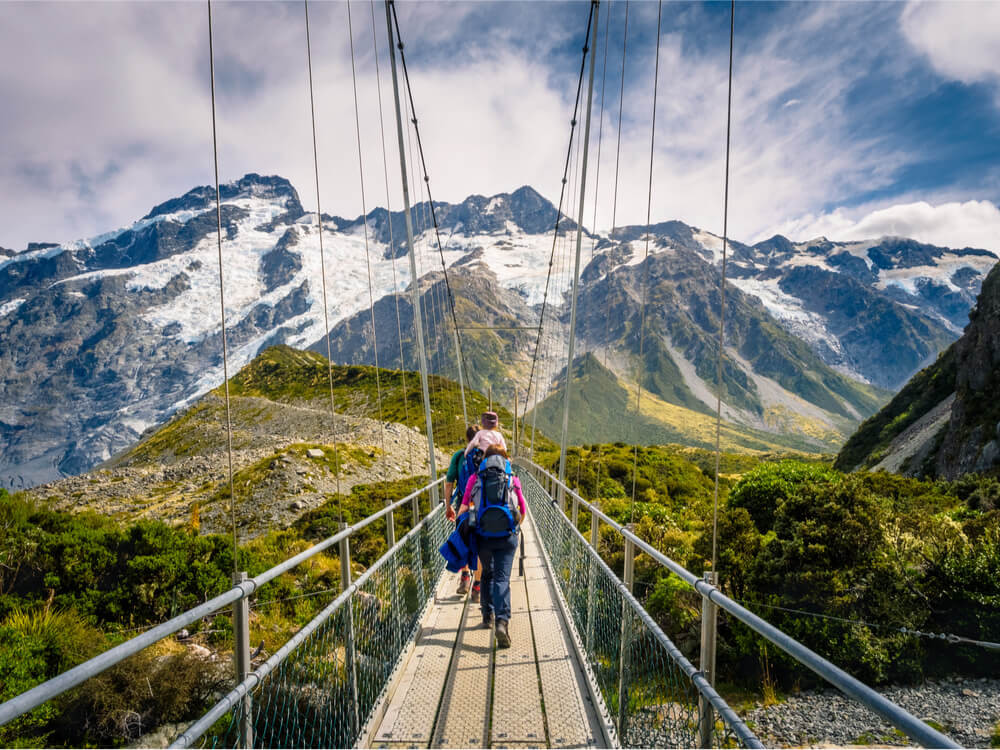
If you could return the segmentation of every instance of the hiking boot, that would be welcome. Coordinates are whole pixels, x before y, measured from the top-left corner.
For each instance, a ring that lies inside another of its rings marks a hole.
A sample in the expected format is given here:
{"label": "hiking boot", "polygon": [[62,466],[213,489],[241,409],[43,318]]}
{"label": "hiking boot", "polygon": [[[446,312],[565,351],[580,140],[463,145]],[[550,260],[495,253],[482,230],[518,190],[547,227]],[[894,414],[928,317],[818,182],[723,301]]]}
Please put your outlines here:
{"label": "hiking boot", "polygon": [[469,590],[469,586],[471,578],[470,573],[466,570],[462,571],[460,583],[457,592],[460,596],[466,594]]}
{"label": "hiking boot", "polygon": [[475,581],[473,584],[471,596],[471,602],[476,603],[480,602],[481,590],[481,586],[479,581]]}
{"label": "hiking boot", "polygon": [[484,629],[492,628],[494,619],[492,613],[483,616],[482,625]]}
{"label": "hiking boot", "polygon": [[509,648],[511,644],[511,640],[508,631],[508,621],[504,620],[497,620],[496,625],[496,634],[497,644],[499,648]]}

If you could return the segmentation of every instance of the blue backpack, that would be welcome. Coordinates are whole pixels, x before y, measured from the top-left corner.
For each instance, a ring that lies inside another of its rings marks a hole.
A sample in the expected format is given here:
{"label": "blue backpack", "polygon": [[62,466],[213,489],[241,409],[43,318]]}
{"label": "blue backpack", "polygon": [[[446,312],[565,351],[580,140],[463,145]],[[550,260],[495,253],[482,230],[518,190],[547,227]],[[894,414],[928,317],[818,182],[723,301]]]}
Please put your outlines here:
{"label": "blue backpack", "polygon": [[471,500],[470,524],[481,537],[494,538],[504,538],[517,531],[521,516],[516,494],[513,490],[510,461],[497,454],[483,460],[478,471],[478,480],[473,489]]}
{"label": "blue backpack", "polygon": [[465,489],[470,477],[477,473],[484,454],[482,450],[477,447],[471,449],[460,464],[459,469],[458,480],[454,492],[454,498],[459,499],[463,496]]}

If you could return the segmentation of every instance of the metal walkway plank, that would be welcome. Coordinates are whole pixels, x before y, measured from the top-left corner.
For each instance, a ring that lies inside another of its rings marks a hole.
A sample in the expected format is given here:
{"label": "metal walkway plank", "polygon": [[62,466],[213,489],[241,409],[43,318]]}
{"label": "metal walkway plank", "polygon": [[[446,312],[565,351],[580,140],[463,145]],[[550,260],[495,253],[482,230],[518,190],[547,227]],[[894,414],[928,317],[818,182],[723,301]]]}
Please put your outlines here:
{"label": "metal walkway plank", "polygon": [[563,620],[556,598],[554,583],[548,579],[537,541],[533,533],[526,536],[525,578],[538,662],[538,667],[551,748],[598,747],[604,742],[597,710],[593,703],[584,671],[578,663],[568,626]]}
{"label": "metal walkway plank", "polygon": [[389,705],[374,735],[373,747],[426,747],[430,744],[436,713],[445,684],[465,605],[465,598],[454,594],[454,576],[445,573],[435,593],[435,599],[428,612],[414,650],[394,691],[389,697]]}
{"label": "metal walkway plank", "polygon": [[[495,748],[528,746],[547,747],[533,637],[524,578],[511,575],[511,619],[509,625],[512,647],[495,651],[494,692],[491,731],[491,746]],[[518,573],[516,561],[512,573]],[[525,575],[529,573],[526,560]]]}
{"label": "metal walkway plank", "polygon": [[491,681],[493,630],[481,627],[482,618],[478,606],[470,603],[466,610],[463,627],[449,678],[442,701],[433,742],[434,747],[480,748],[487,747],[486,737]]}

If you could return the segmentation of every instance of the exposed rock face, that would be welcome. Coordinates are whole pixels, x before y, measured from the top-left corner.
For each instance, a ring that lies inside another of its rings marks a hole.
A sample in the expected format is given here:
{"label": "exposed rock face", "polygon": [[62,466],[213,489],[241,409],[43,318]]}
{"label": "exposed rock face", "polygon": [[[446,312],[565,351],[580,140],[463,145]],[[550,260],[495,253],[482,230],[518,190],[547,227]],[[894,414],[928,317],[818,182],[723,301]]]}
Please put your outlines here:
{"label": "exposed rock face", "polygon": [[[19,489],[85,470],[134,443],[143,430],[165,419],[223,381],[214,187],[202,186],[159,204],[130,227],[66,245],[34,242],[21,252],[0,249],[0,485]],[[859,243],[795,242],[779,237],[752,246],[730,242],[732,317],[725,379],[726,416],[778,433],[807,419],[823,434],[848,430],[885,395],[878,387],[894,388],[957,336],[986,269],[996,258],[985,251],[939,248],[894,238]],[[369,265],[375,308],[379,363],[416,369],[408,263],[395,263],[406,248],[403,214],[374,208],[366,218],[322,217],[328,294],[321,294],[318,216],[305,213],[295,189],[282,177],[251,174],[220,188],[229,370],[234,373],[268,345],[315,346],[325,355],[326,318],[334,329],[331,349],[337,362],[375,362],[369,314]],[[506,398],[530,376],[542,399],[553,386],[553,367],[529,376],[535,333],[518,327],[535,325],[547,288],[547,319],[558,323],[541,345],[552,357],[564,351],[568,272],[547,279],[557,208],[528,186],[509,193],[433,205],[443,245],[440,254],[427,203],[413,207],[432,371],[458,376],[449,308],[440,270],[441,258],[451,271],[460,325],[479,326],[462,331],[469,384]],[[601,348],[612,353],[611,369],[620,377],[637,378],[639,302],[644,273],[651,272],[649,336],[643,347],[643,384],[668,402],[703,412],[712,398],[713,348],[721,238],[680,222],[618,228],[613,238],[584,231],[594,257],[583,273],[580,353]],[[577,224],[562,216],[563,248],[572,244]],[[651,259],[641,263],[648,235]]]}
{"label": "exposed rock face", "polygon": [[934,364],[922,371],[880,412],[864,423],[838,456],[837,467],[844,469],[867,467],[897,469],[912,475],[927,475],[953,479],[967,473],[1000,473],[1000,307],[1000,268],[999,264],[988,274],[964,334]]}

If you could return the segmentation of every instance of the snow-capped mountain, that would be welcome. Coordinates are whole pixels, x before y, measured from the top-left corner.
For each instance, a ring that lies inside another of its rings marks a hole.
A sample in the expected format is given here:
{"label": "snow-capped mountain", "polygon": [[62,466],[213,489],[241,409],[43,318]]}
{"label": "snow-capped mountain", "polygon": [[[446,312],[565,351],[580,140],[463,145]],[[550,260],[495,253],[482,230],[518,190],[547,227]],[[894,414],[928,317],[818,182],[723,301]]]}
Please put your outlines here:
{"label": "snow-capped mountain", "polygon": [[[26,487],[86,469],[135,442],[139,435],[223,380],[214,188],[200,187],[157,206],[132,225],[91,239],[62,245],[36,244],[21,252],[0,251],[0,484]],[[924,360],[958,337],[965,294],[971,301],[993,256],[983,251],[953,251],[898,241],[873,242],[865,250],[837,243],[786,244],[773,240],[754,246],[734,245],[735,286],[760,308],[760,320],[793,333],[792,338],[846,375],[885,385],[901,382]],[[325,339],[317,215],[304,211],[295,190],[284,178],[250,175],[222,187],[222,249],[231,376],[265,346],[281,343],[303,348]],[[459,315],[479,324],[533,325],[544,293],[556,208],[535,191],[525,187],[507,195],[472,196],[459,204],[435,203],[447,267],[459,266],[453,277],[475,300],[458,295]],[[363,322],[369,317],[369,265],[380,348],[398,352],[393,297],[409,288],[409,264],[399,260],[406,239],[401,212],[371,211],[366,222],[325,215],[323,225],[329,322],[334,329],[334,356],[341,361],[368,361]],[[645,227],[625,227],[610,237],[594,234],[595,256],[584,272],[585,287],[612,280],[632,290],[636,282],[629,274],[641,266]],[[669,266],[671,253],[711,268],[722,250],[719,238],[675,221],[651,227],[653,253]],[[419,275],[423,278],[426,313],[443,321],[440,263],[426,204],[414,207]],[[903,334],[889,364],[870,367],[865,353],[885,340],[880,325],[898,327],[903,320],[921,335]],[[479,371],[489,370],[493,333],[469,333],[469,341],[479,340]],[[438,368],[449,374],[447,329],[442,321],[432,341],[440,348]],[[570,281],[566,273],[553,276],[549,300],[561,302]],[[505,340],[510,361],[528,350],[530,335]],[[820,294],[799,276],[819,272],[824,289],[848,289]],[[609,301],[594,297],[605,317],[617,314]],[[592,336],[579,351],[608,343]],[[563,219],[562,231],[575,232],[573,221]],[[413,332],[403,319],[404,340]],[[381,361],[399,367],[398,356]],[[404,366],[416,367],[404,351]]]}

